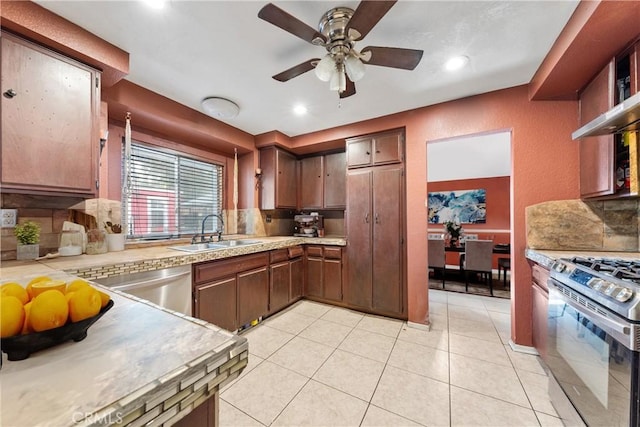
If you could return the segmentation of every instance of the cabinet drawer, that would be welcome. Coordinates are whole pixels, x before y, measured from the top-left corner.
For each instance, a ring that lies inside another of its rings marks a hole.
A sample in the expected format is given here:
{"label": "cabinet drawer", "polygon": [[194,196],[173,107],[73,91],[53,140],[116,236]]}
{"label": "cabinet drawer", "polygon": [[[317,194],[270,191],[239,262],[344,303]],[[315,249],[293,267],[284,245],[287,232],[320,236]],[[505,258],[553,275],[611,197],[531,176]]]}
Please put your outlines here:
{"label": "cabinet drawer", "polygon": [[274,250],[270,252],[270,261],[272,264],[288,260],[289,256],[288,251],[287,249],[277,249],[279,250]]}
{"label": "cabinet drawer", "polygon": [[302,246],[294,246],[296,247],[292,247],[288,248],[288,254],[289,258],[294,258],[302,256],[304,251]]}
{"label": "cabinet drawer", "polygon": [[327,259],[336,259],[340,260],[342,257],[342,251],[340,247],[324,247],[324,258]]}
{"label": "cabinet drawer", "polygon": [[307,249],[307,256],[312,257],[322,257],[323,253],[323,248],[320,246],[308,246]]}
{"label": "cabinet drawer", "polygon": [[260,253],[258,254],[248,255],[215,261],[206,262],[195,266],[195,283],[201,283],[231,275],[240,272],[249,270],[267,265],[269,261],[269,253]]}
{"label": "cabinet drawer", "polygon": [[546,291],[548,291],[547,281],[549,277],[549,271],[537,264],[532,265],[532,277],[534,282],[541,288]]}

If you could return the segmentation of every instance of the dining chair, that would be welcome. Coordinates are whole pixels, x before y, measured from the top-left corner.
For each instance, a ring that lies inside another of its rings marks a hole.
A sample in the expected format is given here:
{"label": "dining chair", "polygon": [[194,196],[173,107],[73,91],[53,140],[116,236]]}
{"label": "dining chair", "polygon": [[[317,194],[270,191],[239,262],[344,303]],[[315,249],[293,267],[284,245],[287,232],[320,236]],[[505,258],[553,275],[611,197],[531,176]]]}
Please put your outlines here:
{"label": "dining chair", "polygon": [[442,239],[428,239],[428,268],[434,268],[434,273],[436,269],[441,269],[442,281],[442,288],[445,289],[445,271],[446,267],[445,260],[445,241]]}
{"label": "dining chair", "polygon": [[479,273],[481,278],[489,285],[490,295],[493,296],[492,275],[493,240],[468,240],[465,245],[465,255],[463,264],[465,279],[465,291],[468,291],[469,274],[470,272]]}
{"label": "dining chair", "polygon": [[506,258],[502,257],[504,258],[498,258],[498,280],[499,282],[501,275],[502,271],[504,275],[503,280],[503,287],[506,288],[507,286],[507,273],[510,269],[510,258]]}

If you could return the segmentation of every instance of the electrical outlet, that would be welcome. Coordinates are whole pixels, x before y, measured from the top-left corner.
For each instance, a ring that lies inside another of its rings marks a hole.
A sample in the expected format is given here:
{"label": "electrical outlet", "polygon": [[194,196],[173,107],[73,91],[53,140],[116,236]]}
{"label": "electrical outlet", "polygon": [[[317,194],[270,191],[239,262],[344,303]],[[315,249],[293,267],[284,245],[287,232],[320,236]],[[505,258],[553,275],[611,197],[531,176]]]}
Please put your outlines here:
{"label": "electrical outlet", "polygon": [[1,209],[1,228],[15,228],[17,221],[17,209]]}

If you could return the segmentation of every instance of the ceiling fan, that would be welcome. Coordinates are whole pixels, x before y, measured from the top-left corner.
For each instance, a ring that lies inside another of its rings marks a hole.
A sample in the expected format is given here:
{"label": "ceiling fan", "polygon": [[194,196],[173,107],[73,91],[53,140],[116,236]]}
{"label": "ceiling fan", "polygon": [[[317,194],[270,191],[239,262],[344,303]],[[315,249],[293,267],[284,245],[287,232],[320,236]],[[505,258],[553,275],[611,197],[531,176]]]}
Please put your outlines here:
{"label": "ceiling fan", "polygon": [[322,16],[316,30],[271,3],[263,7],[258,13],[258,17],[314,45],[324,47],[328,53],[322,58],[313,58],[273,76],[275,80],[284,82],[313,69],[320,80],[330,82],[330,90],[338,91],[341,99],[356,94],[355,84],[365,73],[365,64],[412,70],[417,66],[423,56],[423,50],[369,46],[357,51],[354,43],[364,38],[397,1],[360,1],[355,10],[345,7],[332,8]]}

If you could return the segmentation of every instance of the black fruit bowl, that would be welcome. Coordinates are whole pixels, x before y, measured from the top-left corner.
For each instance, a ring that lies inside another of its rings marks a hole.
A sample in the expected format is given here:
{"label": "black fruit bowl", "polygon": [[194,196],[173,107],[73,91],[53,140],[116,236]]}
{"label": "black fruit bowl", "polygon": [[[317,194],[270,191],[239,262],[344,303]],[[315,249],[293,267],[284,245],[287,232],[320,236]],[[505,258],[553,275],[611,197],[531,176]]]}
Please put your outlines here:
{"label": "black fruit bowl", "polygon": [[86,338],[88,328],[100,318],[105,313],[115,305],[111,299],[106,306],[96,315],[81,321],[73,323],[68,323],[60,327],[40,332],[36,332],[25,335],[19,335],[0,339],[1,352],[7,353],[9,361],[15,361],[27,359],[32,353],[51,347],[58,345],[69,340],[78,342]]}

